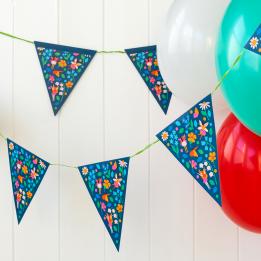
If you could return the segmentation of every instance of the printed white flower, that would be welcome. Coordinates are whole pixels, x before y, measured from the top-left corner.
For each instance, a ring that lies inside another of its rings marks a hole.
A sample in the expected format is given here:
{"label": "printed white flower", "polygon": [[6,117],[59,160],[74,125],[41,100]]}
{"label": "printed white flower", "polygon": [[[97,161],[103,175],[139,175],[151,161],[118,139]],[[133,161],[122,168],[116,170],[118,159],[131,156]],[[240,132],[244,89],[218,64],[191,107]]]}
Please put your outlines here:
{"label": "printed white flower", "polygon": [[120,166],[123,167],[127,167],[127,162],[124,161],[124,160],[120,160],[118,161]]}
{"label": "printed white flower", "polygon": [[82,169],[82,173],[83,175],[87,175],[89,171],[87,167],[83,167]]}
{"label": "printed white flower", "polygon": [[203,102],[199,104],[200,108],[200,109],[205,110],[210,107],[210,102],[207,102],[203,101]]}
{"label": "printed white flower", "polygon": [[167,140],[169,136],[168,132],[164,131],[163,131],[161,135],[163,141],[166,141]]}
{"label": "printed white flower", "polygon": [[211,177],[215,176],[214,175],[213,172],[210,172],[209,175]]}
{"label": "printed white flower", "polygon": [[199,166],[201,168],[203,168],[203,163],[200,163]]}
{"label": "printed white flower", "polygon": [[250,45],[252,49],[256,49],[259,43],[259,39],[256,37],[252,37],[250,41]]}
{"label": "printed white flower", "polygon": [[45,163],[44,163],[41,159],[39,163],[42,168],[45,169],[46,167]]}
{"label": "printed white flower", "polygon": [[14,144],[11,142],[9,145],[9,149],[12,150],[14,149]]}

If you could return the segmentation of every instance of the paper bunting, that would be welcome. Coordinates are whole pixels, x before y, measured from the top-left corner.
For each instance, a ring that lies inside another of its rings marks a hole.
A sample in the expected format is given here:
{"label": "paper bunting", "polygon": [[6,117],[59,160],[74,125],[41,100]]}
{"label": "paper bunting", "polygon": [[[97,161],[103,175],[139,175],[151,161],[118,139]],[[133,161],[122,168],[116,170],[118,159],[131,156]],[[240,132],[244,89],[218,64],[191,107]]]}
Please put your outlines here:
{"label": "paper bunting", "polygon": [[11,177],[13,192],[14,199],[18,223],[20,223],[36,192],[50,164],[32,153],[23,148],[14,142],[8,139],[7,141],[8,147],[9,158]]}
{"label": "paper bunting", "polygon": [[260,55],[261,55],[261,23],[253,35],[249,40],[245,46],[245,48]]}
{"label": "paper bunting", "polygon": [[149,46],[145,47],[130,49],[125,49],[128,56],[145,82],[149,89],[160,106],[166,115],[168,109],[172,94],[163,79],[159,69],[157,57],[156,46]]}
{"label": "paper bunting", "polygon": [[119,159],[92,164],[79,167],[79,171],[94,203],[118,251],[119,251],[121,237],[123,218],[124,215],[125,199],[128,172],[129,158],[121,158]]}
{"label": "paper bunting", "polygon": [[219,176],[217,150],[215,127],[211,96],[211,94],[199,102],[188,111],[172,123],[158,134],[157,137],[169,150],[197,181],[211,196],[217,203],[221,205],[221,198]]}
{"label": "paper bunting", "polygon": [[34,42],[46,84],[53,110],[54,114],[56,115],[70,94],[80,78],[95,55],[96,51],[92,50],[71,47],[53,44],[38,42]]}

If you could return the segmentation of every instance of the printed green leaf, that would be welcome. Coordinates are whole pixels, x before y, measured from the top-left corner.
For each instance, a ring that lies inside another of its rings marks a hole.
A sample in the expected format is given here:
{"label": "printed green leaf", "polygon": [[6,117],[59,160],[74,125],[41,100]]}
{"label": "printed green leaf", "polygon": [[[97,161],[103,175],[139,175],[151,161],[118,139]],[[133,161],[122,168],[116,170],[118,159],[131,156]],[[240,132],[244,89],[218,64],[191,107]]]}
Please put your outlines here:
{"label": "printed green leaf", "polygon": [[190,166],[189,162],[186,162],[185,165],[188,170],[190,167]]}
{"label": "printed green leaf", "polygon": [[201,113],[203,116],[207,116],[206,112],[205,111],[201,111]]}
{"label": "printed green leaf", "polygon": [[184,128],[180,128],[178,133],[180,134],[184,133]]}
{"label": "printed green leaf", "polygon": [[210,178],[209,183],[212,187],[213,186],[215,185],[215,182],[211,179]]}

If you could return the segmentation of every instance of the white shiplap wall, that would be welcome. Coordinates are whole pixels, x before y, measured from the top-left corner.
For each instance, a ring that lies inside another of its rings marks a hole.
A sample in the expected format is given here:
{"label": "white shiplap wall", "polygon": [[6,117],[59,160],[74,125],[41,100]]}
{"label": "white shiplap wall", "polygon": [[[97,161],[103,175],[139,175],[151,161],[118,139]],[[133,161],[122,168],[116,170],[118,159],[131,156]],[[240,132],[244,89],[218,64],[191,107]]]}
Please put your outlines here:
{"label": "white shiplap wall", "polygon": [[[120,253],[116,252],[90,199],[79,175],[76,170],[50,167],[40,188],[20,226],[17,225],[13,203],[6,145],[1,139],[0,144],[0,261],[61,261],[82,260],[105,261],[113,260],[164,261],[174,260],[185,261],[258,261],[261,257],[261,236],[240,230],[226,218],[218,207],[193,181],[183,168],[161,144],[157,144],[148,152],[132,160],[130,168],[123,233]],[[53,115],[36,54],[33,45],[0,37],[0,69],[1,73],[0,96],[0,129],[7,135],[51,162],[59,162],[78,165],[129,155],[153,140],[156,133],[188,108],[176,99],[173,99],[167,117],[163,114],[132,65],[126,55],[97,55],[57,117]],[[10,32],[34,40],[38,40],[94,49],[121,49],[156,43],[162,19],[172,1],[168,0],[43,0],[0,0],[0,30]],[[219,126],[227,111],[216,116]]]}

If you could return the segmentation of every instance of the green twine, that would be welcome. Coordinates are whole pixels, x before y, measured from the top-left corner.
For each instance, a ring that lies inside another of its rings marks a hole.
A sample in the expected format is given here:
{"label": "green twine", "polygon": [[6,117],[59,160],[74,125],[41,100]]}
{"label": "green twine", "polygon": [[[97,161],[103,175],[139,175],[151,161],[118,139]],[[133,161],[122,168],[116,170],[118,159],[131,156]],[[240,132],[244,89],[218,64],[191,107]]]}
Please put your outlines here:
{"label": "green twine", "polygon": [[5,35],[3,36],[11,37],[11,38],[20,40],[28,43],[32,44],[35,42],[19,37],[8,33],[2,32],[0,32],[0,34]]}
{"label": "green twine", "polygon": [[141,154],[147,150],[152,146],[158,142],[160,141],[158,140],[155,141],[147,145],[142,149],[137,152],[131,156],[129,157],[132,158],[140,154]]}
{"label": "green twine", "polygon": [[75,166],[68,165],[64,164],[54,163],[50,163],[50,165],[54,166],[63,167],[77,169],[77,167]]}
{"label": "green twine", "polygon": [[121,54],[125,54],[125,51],[117,50],[110,51],[100,50],[102,51],[97,51],[98,54],[115,54],[113,53]]}
{"label": "green twine", "polygon": [[4,139],[4,140],[8,140],[7,139],[0,131],[0,137]]}
{"label": "green twine", "polygon": [[[224,80],[228,75],[231,71],[237,64],[239,62],[246,51],[247,50],[243,50],[236,58],[232,64],[232,65],[223,75],[217,84],[212,92],[213,94],[219,88]],[[129,157],[132,158],[143,153],[159,141],[160,140],[157,140],[147,145],[142,149],[137,152],[131,156]],[[8,33],[2,32],[0,32],[2,35],[23,41],[28,43],[32,44],[35,42],[16,36]],[[102,51],[97,51],[97,53],[102,54],[113,54],[115,53],[120,54],[124,54],[125,52],[126,51],[114,50],[110,51],[100,50]],[[64,164],[52,163],[49,165],[64,167],[77,169],[77,167]],[[6,140],[8,139],[1,133],[0,132],[0,137],[1,137]]]}
{"label": "green twine", "polygon": [[[34,43],[33,41],[19,37],[5,32],[0,32],[0,34],[1,34],[8,37],[19,40],[32,44]],[[125,51],[117,50],[105,51],[107,50],[100,50],[102,51],[97,51],[97,53],[102,54],[112,54],[116,53],[121,54],[125,54]]]}
{"label": "green twine", "polygon": [[217,91],[219,87],[220,87],[222,83],[231,71],[237,64],[239,62],[246,51],[247,50],[243,50],[235,59],[233,62],[231,67],[226,71],[218,82],[213,91],[212,90],[212,94],[216,91]]}

